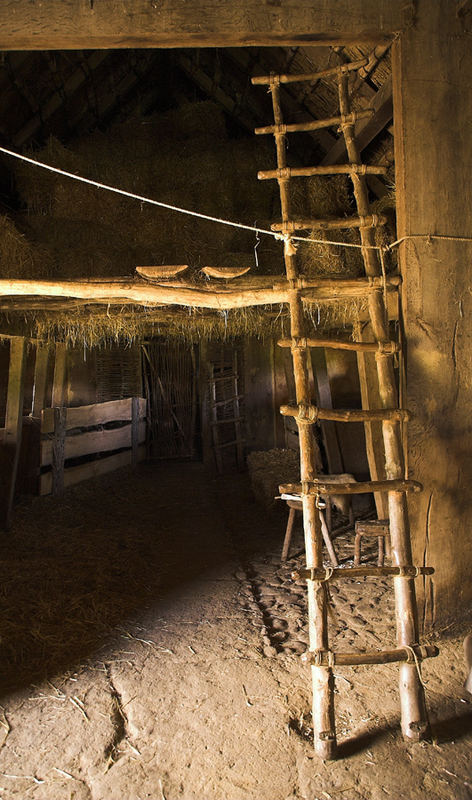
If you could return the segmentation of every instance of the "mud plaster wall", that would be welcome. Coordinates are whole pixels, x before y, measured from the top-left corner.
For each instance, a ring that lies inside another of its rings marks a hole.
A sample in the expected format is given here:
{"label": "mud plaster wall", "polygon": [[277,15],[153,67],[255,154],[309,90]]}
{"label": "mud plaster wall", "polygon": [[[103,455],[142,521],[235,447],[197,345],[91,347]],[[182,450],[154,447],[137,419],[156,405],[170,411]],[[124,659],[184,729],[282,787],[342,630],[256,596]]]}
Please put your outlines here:
{"label": "mud plaster wall", "polygon": [[[423,483],[426,490],[410,502],[415,564],[429,563],[437,570],[432,579],[417,582],[421,615],[426,626],[442,627],[454,619],[465,618],[472,601],[472,546],[471,527],[472,505],[472,318],[472,243],[410,241],[401,246],[401,269],[404,277],[403,298],[407,348],[407,404],[415,416],[409,427],[409,475]],[[472,237],[472,82],[472,10],[469,3],[458,4],[445,0],[418,0],[416,24],[395,43],[393,60],[398,234],[433,233]]]}

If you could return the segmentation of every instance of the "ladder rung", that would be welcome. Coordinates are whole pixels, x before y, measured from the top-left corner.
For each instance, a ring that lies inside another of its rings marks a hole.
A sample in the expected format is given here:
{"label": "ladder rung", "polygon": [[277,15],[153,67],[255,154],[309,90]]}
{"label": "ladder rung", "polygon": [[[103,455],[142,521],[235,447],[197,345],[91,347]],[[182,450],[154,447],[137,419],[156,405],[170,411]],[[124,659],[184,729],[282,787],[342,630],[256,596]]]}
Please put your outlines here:
{"label": "ladder rung", "polygon": [[293,337],[295,338],[285,338],[278,341],[278,345],[281,347],[298,349],[299,348],[316,348],[337,349],[350,351],[369,352],[374,352],[389,355],[400,351],[400,345],[394,341],[382,342],[356,342],[334,339],[335,340],[327,339],[301,338]]}
{"label": "ladder rung", "polygon": [[240,422],[244,422],[244,417],[233,417],[231,418],[214,420],[209,423],[213,426],[232,423]]}
{"label": "ladder rung", "polygon": [[296,82],[313,82],[332,75],[342,75],[367,65],[369,58],[363,58],[356,61],[343,64],[314,73],[292,74],[280,74],[278,75],[272,74],[268,76],[255,76],[251,78],[252,85],[259,85],[284,84]]}
{"label": "ladder rung", "polygon": [[244,398],[244,395],[240,394],[232,397],[228,399],[214,402],[211,404],[211,408],[215,408],[219,406],[226,405],[235,401],[235,400],[239,400]]}
{"label": "ladder rung", "polygon": [[316,131],[322,129],[342,125],[351,125],[355,124],[357,120],[372,117],[374,113],[374,109],[367,109],[354,112],[344,116],[338,116],[317,120],[309,121],[302,123],[272,125],[255,128],[255,135],[271,134],[278,135],[284,135],[288,133]]}
{"label": "ladder rung", "polygon": [[392,421],[407,421],[410,417],[408,410],[398,409],[325,409],[310,405],[302,405],[297,406],[283,405],[280,408],[280,413],[284,416],[296,417],[297,421],[315,423],[319,420],[326,420],[340,422],[371,422],[387,420]]}
{"label": "ladder rung", "polygon": [[324,568],[300,569],[292,572],[290,577],[294,580],[309,580],[320,581],[344,579],[351,579],[365,577],[402,577],[413,578],[422,575],[429,575],[434,574],[434,568],[430,567],[418,567],[409,565],[404,567],[384,566],[368,566],[344,568],[336,568],[330,569],[328,574]]}
{"label": "ladder rung", "polygon": [[215,382],[232,380],[239,378],[239,375],[235,373],[231,373],[231,374],[224,375],[220,375],[213,377],[213,375],[210,379],[210,382]]}
{"label": "ladder rung", "polygon": [[416,660],[420,661],[427,658],[436,657],[439,653],[439,649],[434,645],[419,645],[417,644],[410,647],[398,648],[393,650],[352,653],[340,653],[324,650],[309,651],[303,654],[301,658],[304,663],[316,666],[328,666],[343,665],[347,666],[370,665],[400,662],[416,663]]}
{"label": "ladder rung", "polygon": [[271,230],[286,233],[311,229],[322,230],[331,230],[355,228],[367,228],[383,226],[387,223],[387,218],[383,215],[372,214],[364,217],[360,216],[354,216],[341,218],[325,219],[297,219],[286,222],[275,223],[271,225]]}
{"label": "ladder rung", "polygon": [[374,492],[419,492],[423,490],[422,484],[416,481],[403,479],[396,479],[376,481],[344,483],[324,482],[322,478],[309,481],[279,485],[279,490],[280,494],[293,494],[302,496],[302,494],[313,495],[344,495],[361,494]]}
{"label": "ladder rung", "polygon": [[299,177],[323,176],[339,174],[378,175],[386,175],[387,171],[387,167],[382,165],[371,165],[351,163],[347,164],[323,166],[303,167],[298,168],[288,167],[284,167],[273,170],[264,170],[257,173],[258,180],[266,180],[273,179],[286,180],[290,178]]}
{"label": "ladder rung", "polygon": [[246,439],[239,439],[232,441],[223,443],[219,443],[214,446],[219,449],[220,449],[232,446],[237,446],[237,445],[245,443]]}

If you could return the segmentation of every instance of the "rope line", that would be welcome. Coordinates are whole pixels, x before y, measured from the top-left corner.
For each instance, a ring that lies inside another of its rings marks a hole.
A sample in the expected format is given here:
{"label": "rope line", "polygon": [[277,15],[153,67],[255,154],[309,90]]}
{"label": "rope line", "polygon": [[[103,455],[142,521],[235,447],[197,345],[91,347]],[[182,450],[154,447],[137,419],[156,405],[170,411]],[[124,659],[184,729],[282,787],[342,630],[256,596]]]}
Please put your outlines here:
{"label": "rope line", "polygon": [[410,239],[418,239],[472,242],[472,237],[440,235],[436,234],[408,234],[387,245],[367,245],[286,234],[221,218],[160,201],[69,172],[0,146],[0,152],[6,155],[76,181],[151,205],[208,221],[272,237],[277,240],[284,241],[286,248],[293,241],[319,244],[323,245],[377,251],[380,256]]}

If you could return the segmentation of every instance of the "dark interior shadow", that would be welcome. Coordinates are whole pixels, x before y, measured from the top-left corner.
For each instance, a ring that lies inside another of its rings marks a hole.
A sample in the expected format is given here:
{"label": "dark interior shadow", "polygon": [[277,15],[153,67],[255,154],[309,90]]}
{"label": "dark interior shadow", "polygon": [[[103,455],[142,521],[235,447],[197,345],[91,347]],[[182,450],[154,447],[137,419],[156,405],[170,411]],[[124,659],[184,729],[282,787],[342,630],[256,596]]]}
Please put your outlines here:
{"label": "dark interior shadow", "polygon": [[439,744],[459,740],[472,732],[472,709],[465,713],[444,719],[438,720],[431,724],[433,738]]}
{"label": "dark interior shadow", "polygon": [[[143,610],[154,607],[160,599],[208,571],[220,567],[222,575],[227,575],[230,561],[234,565],[234,546],[222,521],[221,503],[216,502],[214,478],[199,463],[179,464],[162,464],[158,467],[143,465],[135,472],[125,469],[69,489],[62,497],[36,497],[23,502],[16,508],[13,527],[0,538],[0,644],[2,655],[0,675],[0,696],[70,669],[98,655],[119,638],[121,628],[131,624]],[[262,533],[260,519],[257,525],[244,526],[245,536],[249,530],[257,531],[257,548],[266,547],[269,540]],[[228,508],[236,527],[242,527],[238,506]],[[238,501],[250,518],[252,509]]]}
{"label": "dark interior shadow", "polygon": [[338,745],[338,752],[339,758],[346,758],[354,756],[372,747],[373,744],[384,740],[396,732],[398,726],[394,725],[386,725],[373,730],[367,731],[356,736],[340,742]]}

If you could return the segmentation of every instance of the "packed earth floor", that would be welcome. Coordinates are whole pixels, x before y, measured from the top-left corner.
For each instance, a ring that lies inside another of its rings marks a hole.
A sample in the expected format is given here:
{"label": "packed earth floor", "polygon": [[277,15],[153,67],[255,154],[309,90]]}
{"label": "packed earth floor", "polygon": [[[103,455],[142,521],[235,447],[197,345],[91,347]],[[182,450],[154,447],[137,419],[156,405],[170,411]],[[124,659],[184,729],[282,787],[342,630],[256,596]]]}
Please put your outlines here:
{"label": "packed earth floor", "polygon": [[[214,478],[198,463],[169,464],[122,471],[68,490],[63,498],[36,498],[17,506],[13,529],[3,536],[1,546],[1,618],[0,799],[59,800],[368,800],[472,797],[472,698],[464,692],[465,668],[459,634],[443,633],[440,657],[425,662],[423,669],[433,733],[431,742],[405,745],[400,734],[396,665],[336,669],[339,761],[324,764],[313,752],[310,739],[311,673],[298,657],[307,647],[305,587],[290,580],[290,571],[303,564],[301,527],[298,521],[289,562],[279,563],[287,512],[282,506],[269,513],[254,500],[245,474]],[[380,649],[394,643],[390,582],[365,579],[331,584],[331,622],[334,649]],[[342,564],[352,564],[353,534],[339,519],[335,546]],[[365,558],[375,560],[375,548],[365,549]]]}

